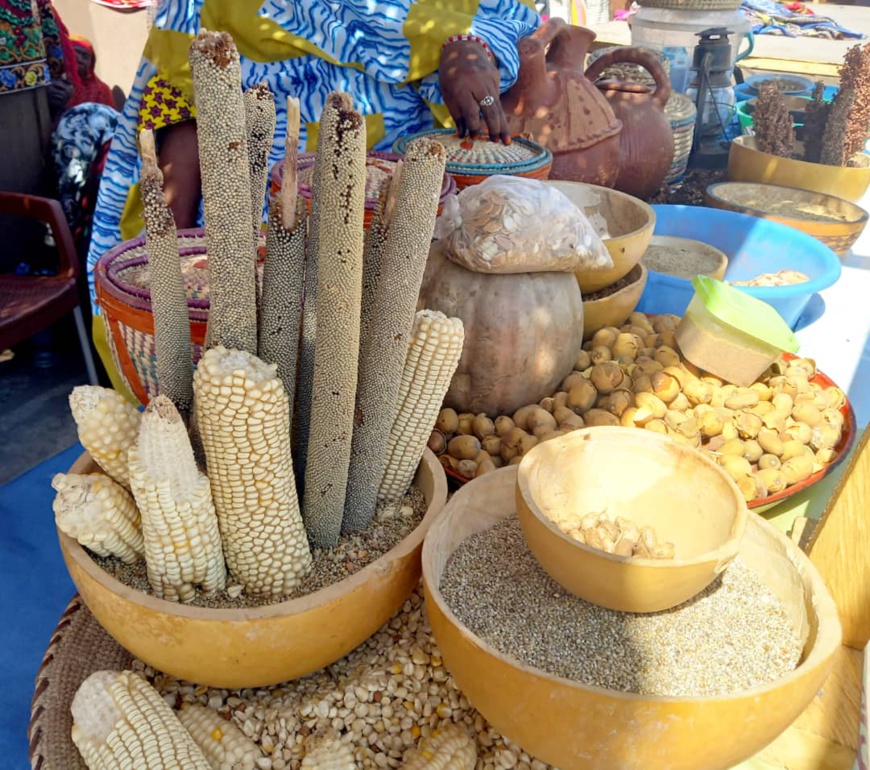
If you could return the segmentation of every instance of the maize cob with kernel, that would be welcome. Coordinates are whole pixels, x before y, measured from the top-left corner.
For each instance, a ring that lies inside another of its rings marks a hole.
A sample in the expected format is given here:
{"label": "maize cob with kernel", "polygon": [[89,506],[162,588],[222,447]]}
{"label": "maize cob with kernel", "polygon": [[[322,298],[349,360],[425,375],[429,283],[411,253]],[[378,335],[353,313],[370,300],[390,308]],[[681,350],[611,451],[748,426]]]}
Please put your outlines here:
{"label": "maize cob with kernel", "polygon": [[155,595],[166,600],[188,602],[194,599],[197,585],[206,593],[224,589],[226,582],[226,572],[218,523],[208,478],[199,472],[183,420],[172,402],[166,396],[158,396],[150,402],[143,417],[138,443],[129,450],[130,481],[133,493],[141,513],[148,578]]}
{"label": "maize cob with kernel", "polygon": [[[305,477],[311,424],[317,320],[318,258],[321,203],[321,180],[323,165],[321,161],[326,144],[325,137],[334,135],[342,111],[353,110],[351,95],[343,92],[336,92],[329,95],[321,115],[317,144],[317,152],[313,172],[312,193],[308,232],[308,239],[304,280],[304,300],[299,363],[298,406],[293,434],[294,469],[300,485],[300,494],[304,495]],[[288,181],[282,185],[282,195],[288,195]]]}
{"label": "maize cob with kernel", "polygon": [[256,251],[262,224],[269,166],[268,162],[276,125],[276,113],[274,97],[265,83],[260,83],[246,90],[243,95],[249,159],[249,170],[251,186],[251,209],[253,229],[253,243]]}
{"label": "maize cob with kernel", "polygon": [[292,593],[311,567],[311,553],[299,510],[291,458],[288,398],[274,365],[267,365],[249,353],[217,347],[206,352],[200,361],[194,377],[196,415],[206,456],[227,566],[232,575],[250,594],[279,596]]}
{"label": "maize cob with kernel", "polygon": [[52,478],[52,486],[57,492],[53,505],[56,523],[59,529],[99,556],[114,556],[127,564],[133,564],[144,556],[145,549],[139,512],[129,492],[107,476],[97,473],[85,475],[58,473]]}
{"label": "maize cob with kernel", "polygon": [[334,731],[321,735],[312,736],[305,741],[305,755],[300,766],[306,770],[356,770],[357,766],[353,750],[348,743],[342,742],[339,737]]}
{"label": "maize cob with kernel", "polygon": [[263,756],[262,751],[241,729],[212,709],[198,704],[185,704],[177,714],[178,718],[204,755],[213,770],[257,770],[259,761]]}
{"label": "maize cob with kernel", "polygon": [[148,258],[159,389],[160,393],[169,397],[185,417],[189,416],[193,401],[192,381],[193,363],[188,306],[181,266],[176,226],[172,213],[166,203],[162,189],[163,175],[158,166],[153,131],[145,130],[140,133],[142,164],[140,183]]}
{"label": "maize cob with kernel", "polygon": [[410,346],[408,351],[402,376],[398,401],[399,407],[389,435],[389,447],[378,492],[378,502],[390,504],[397,502],[405,495],[412,481],[460,358],[464,341],[464,328],[460,319],[448,317],[439,311],[423,310],[417,312]]}
{"label": "maize cob with kernel", "polygon": [[380,275],[375,300],[369,311],[375,315],[364,324],[368,330],[361,351],[356,399],[356,413],[343,522],[343,530],[360,531],[367,527],[375,515],[380,477],[387,452],[390,429],[398,409],[397,401],[420,289],[432,239],[446,159],[443,145],[427,139],[418,139],[410,143],[405,154],[400,177],[390,187],[396,186],[394,209],[390,218],[379,268]]}
{"label": "maize cob with kernel", "polygon": [[190,46],[189,57],[197,115],[197,134],[201,173],[206,242],[208,256],[209,310],[206,339],[206,348],[222,345],[252,352],[256,351],[256,246],[251,218],[252,193],[239,53],[231,36],[224,32],[212,32],[202,29]]}
{"label": "maize cob with kernel", "polygon": [[361,300],[366,166],[366,127],[362,116],[354,110],[339,109],[334,126],[321,126],[323,148],[316,161],[322,164],[320,184],[317,269],[317,325],[309,436],[306,456],[303,515],[307,533],[316,546],[333,548],[339,541],[343,516],[352,442],[360,344],[359,336]]}
{"label": "maize cob with kernel", "polygon": [[129,488],[129,480],[127,452],[138,436],[141,415],[135,407],[115,391],[101,386],[84,385],[74,387],[69,399],[72,414],[77,426],[79,440],[100,468],[122,486]]}
{"label": "maize cob with kernel", "polygon": [[73,720],[72,739],[90,770],[211,770],[208,762],[172,710],[154,688],[134,672],[97,671],[81,684],[72,701],[71,710]]}
{"label": "maize cob with kernel", "polygon": [[477,759],[477,750],[474,740],[464,728],[454,723],[447,723],[433,731],[430,736],[422,738],[416,748],[410,751],[402,770],[474,770]]}

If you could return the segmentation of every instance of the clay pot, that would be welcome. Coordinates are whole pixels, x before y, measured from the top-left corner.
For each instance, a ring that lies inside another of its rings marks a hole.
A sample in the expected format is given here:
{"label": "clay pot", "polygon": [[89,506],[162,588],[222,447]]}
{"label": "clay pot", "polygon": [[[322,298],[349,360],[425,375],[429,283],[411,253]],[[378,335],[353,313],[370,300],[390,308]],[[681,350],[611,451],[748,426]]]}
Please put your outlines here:
{"label": "clay pot", "polygon": [[583,67],[587,51],[596,36],[591,30],[566,24],[563,20],[554,18],[545,22],[530,36],[520,41],[518,47],[520,66],[517,82],[501,99],[511,134],[528,134],[535,141],[549,149],[554,157],[549,179],[584,182],[612,188],[619,170],[619,135],[622,125],[603,96],[584,76]]}
{"label": "clay pot", "polygon": [[614,185],[615,189],[640,198],[649,198],[658,191],[671,165],[674,154],[674,141],[670,121],[664,111],[671,92],[670,84],[664,68],[652,52],[638,47],[621,47],[603,54],[586,71],[586,77],[593,82],[607,68],[618,63],[637,64],[647,69],[655,80],[655,88],[646,84],[612,79],[605,80],[596,84],[623,125],[620,137],[620,161],[618,175]]}

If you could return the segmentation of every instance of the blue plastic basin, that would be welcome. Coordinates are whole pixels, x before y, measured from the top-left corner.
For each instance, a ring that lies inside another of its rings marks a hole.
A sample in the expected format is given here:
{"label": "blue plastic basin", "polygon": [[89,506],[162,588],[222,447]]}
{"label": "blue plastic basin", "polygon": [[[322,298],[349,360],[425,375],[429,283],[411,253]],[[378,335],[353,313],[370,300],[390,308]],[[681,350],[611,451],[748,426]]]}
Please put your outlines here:
{"label": "blue plastic basin", "polygon": [[[737,287],[747,293],[772,305],[793,330],[812,295],[833,285],[840,276],[841,266],[839,259],[831,249],[811,236],[783,224],[735,212],[696,206],[658,204],[651,206],[656,214],[655,234],[685,237],[708,243],[725,253],[729,261],[725,276],[728,281],[750,280],[761,274],[787,269],[799,271],[809,276],[809,282],[779,287]],[[649,271],[648,282],[637,307],[638,311],[650,314],[671,313],[682,317],[694,293],[691,280]]]}

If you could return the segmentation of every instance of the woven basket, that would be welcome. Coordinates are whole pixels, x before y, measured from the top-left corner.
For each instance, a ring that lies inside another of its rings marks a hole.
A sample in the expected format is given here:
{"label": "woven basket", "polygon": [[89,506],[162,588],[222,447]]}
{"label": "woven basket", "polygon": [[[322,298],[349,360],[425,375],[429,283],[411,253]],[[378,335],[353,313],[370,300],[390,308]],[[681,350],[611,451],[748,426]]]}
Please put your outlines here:
{"label": "woven basket", "polygon": [[[595,80],[603,80],[616,79],[639,83],[646,85],[655,86],[655,80],[646,68],[640,65],[623,62],[612,65],[604,70]],[[659,50],[644,47],[644,50],[653,55],[661,64],[666,75],[670,75],[670,60]],[[623,47],[621,46],[607,46],[588,53],[587,67],[607,52]]]}
{"label": "woven basket", "polygon": [[[392,175],[401,156],[397,154],[370,150],[367,154],[367,178],[364,220],[364,227],[368,228],[378,202],[380,185],[383,180]],[[300,153],[297,163],[297,188],[300,195],[305,198],[309,209],[311,204],[313,175],[316,153]],[[442,206],[448,197],[456,192],[457,188],[456,182],[448,172],[444,174],[438,211],[440,215]],[[274,164],[270,174],[270,192],[273,196],[281,190],[283,179],[283,162]]]}
{"label": "woven basket", "polygon": [[[106,253],[98,260],[95,270],[95,285],[97,300],[106,322],[109,347],[115,365],[131,391],[144,404],[159,393],[157,377],[156,352],[148,270],[148,258],[144,236],[120,244]],[[200,359],[205,338],[209,303],[208,295],[206,243],[204,229],[199,228],[177,232],[188,305],[194,364]],[[261,240],[257,271],[259,281],[261,277],[263,244]]]}
{"label": "woven basket", "polygon": [[134,658],[106,633],[83,603],[77,594],[65,610],[52,636],[36,678],[28,732],[30,762],[33,770],[88,770],[71,738],[72,718],[69,707],[79,686],[89,675],[99,670],[125,670],[131,667]]}
{"label": "woven basket", "polygon": [[644,0],[643,7],[693,11],[701,10],[712,11],[724,11],[735,10],[739,8],[742,0],[710,0]]}
{"label": "woven basket", "polygon": [[671,184],[681,179],[685,173],[693,144],[697,108],[688,96],[673,92],[665,108],[665,112],[670,121],[674,140],[674,158],[664,180],[665,184]]}
{"label": "woven basket", "polygon": [[553,160],[552,153],[541,145],[523,137],[514,137],[511,146],[485,139],[460,139],[454,129],[433,129],[400,138],[393,146],[393,151],[402,156],[408,144],[414,139],[425,136],[437,140],[443,144],[447,153],[446,171],[453,176],[459,189],[476,184],[493,175],[510,175],[544,180],[548,178]]}

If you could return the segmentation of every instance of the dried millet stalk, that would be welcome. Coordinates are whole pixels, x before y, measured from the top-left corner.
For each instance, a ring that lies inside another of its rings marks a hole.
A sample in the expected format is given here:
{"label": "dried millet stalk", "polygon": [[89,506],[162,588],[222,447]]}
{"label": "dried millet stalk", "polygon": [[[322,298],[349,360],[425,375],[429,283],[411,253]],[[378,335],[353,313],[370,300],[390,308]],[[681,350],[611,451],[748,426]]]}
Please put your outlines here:
{"label": "dried millet stalk", "polygon": [[251,208],[254,244],[256,250],[261,228],[268,173],[268,160],[273,141],[276,123],[276,113],[274,96],[265,84],[261,83],[245,91],[243,97],[245,109],[249,159],[249,169],[251,184]]}
{"label": "dried millet stalk", "polygon": [[[359,335],[361,306],[366,172],[366,130],[364,120],[358,112],[339,107],[332,127],[321,123],[322,144],[317,161],[321,166],[317,218],[317,326],[304,492],[303,519],[312,545],[334,548],[340,537],[350,461],[360,345]],[[341,100],[340,96],[332,95],[330,101]]]}
{"label": "dried millet stalk", "polygon": [[808,162],[820,162],[822,150],[824,133],[830,112],[830,103],[823,101],[824,84],[820,81],[815,84],[812,96],[812,100],[807,104],[804,128],[804,160]]}
{"label": "dried millet stalk", "polygon": [[255,353],[257,349],[257,323],[255,249],[251,211],[252,190],[239,55],[231,35],[202,30],[190,46],[189,55],[197,113],[197,132],[201,172],[208,265],[210,306],[207,330],[206,348],[220,346]]}
{"label": "dried millet stalk", "polygon": [[781,93],[774,83],[768,82],[762,85],[756,103],[754,118],[755,135],[758,149],[767,153],[788,158],[793,156],[795,138],[792,120]]}
{"label": "dried millet stalk", "polygon": [[863,47],[854,46],[846,54],[840,74],[840,87],[832,103],[822,145],[821,162],[830,165],[845,166],[853,156],[862,151],[870,129],[870,44]]}
{"label": "dried millet stalk", "polygon": [[181,266],[175,221],[165,200],[162,188],[163,176],[158,166],[153,132],[145,129],[140,135],[142,170],[140,182],[148,257],[159,392],[171,400],[185,419],[189,418],[193,402],[193,361],[187,300]]}
{"label": "dried millet stalk", "polygon": [[419,138],[407,147],[400,177],[393,180],[395,202],[388,228],[379,267],[380,276],[374,303],[368,310],[373,316],[365,322],[367,333],[361,352],[352,449],[343,525],[346,531],[364,530],[375,516],[382,466],[387,457],[390,429],[399,408],[398,399],[404,365],[414,326],[416,307],[434,228],[445,165],[445,149],[437,142]]}

